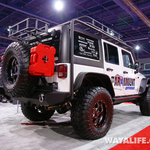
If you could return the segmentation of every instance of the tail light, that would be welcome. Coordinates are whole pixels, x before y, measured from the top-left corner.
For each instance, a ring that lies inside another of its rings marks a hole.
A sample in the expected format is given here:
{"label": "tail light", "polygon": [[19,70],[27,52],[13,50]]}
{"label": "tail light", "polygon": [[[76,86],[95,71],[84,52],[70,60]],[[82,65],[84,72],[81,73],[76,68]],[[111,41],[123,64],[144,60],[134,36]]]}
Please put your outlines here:
{"label": "tail light", "polygon": [[58,78],[66,78],[67,76],[67,65],[63,64],[59,65],[58,66]]}

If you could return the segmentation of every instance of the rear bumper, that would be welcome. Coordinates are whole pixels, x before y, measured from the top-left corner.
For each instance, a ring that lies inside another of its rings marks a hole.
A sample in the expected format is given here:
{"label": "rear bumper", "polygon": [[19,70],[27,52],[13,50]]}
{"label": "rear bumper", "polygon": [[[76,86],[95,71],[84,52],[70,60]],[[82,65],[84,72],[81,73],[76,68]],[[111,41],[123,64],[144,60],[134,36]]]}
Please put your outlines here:
{"label": "rear bumper", "polygon": [[[67,92],[55,92],[57,91],[51,92],[47,92],[35,91],[35,93],[32,97],[28,98],[24,97],[13,97],[13,99],[21,101],[25,103],[29,102],[33,104],[46,105],[56,105],[64,101],[69,95],[69,93]],[[40,98],[40,102],[39,99],[42,93],[43,96],[43,100],[42,102]]]}

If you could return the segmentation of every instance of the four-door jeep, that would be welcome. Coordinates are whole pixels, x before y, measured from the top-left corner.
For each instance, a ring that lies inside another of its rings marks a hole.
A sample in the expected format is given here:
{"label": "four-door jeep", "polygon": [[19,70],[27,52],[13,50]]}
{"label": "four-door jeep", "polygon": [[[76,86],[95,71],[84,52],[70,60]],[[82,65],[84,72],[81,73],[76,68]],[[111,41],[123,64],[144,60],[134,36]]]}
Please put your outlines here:
{"label": "four-door jeep", "polygon": [[93,19],[87,16],[84,16],[80,18],[74,19],[65,23],[50,28],[48,23],[38,19],[30,18],[24,20],[14,25],[9,27],[9,37],[19,40],[10,44],[7,48],[4,54],[2,64],[2,82],[5,92],[14,99],[21,101],[21,108],[24,116],[33,121],[40,121],[49,119],[53,114],[55,110],[59,113],[64,113],[71,109],[71,121],[74,129],[78,135],[85,139],[97,139],[104,136],[108,131],[111,125],[113,117],[113,104],[117,104],[128,101],[137,104],[139,104],[142,115],[150,115],[150,89],[149,85],[150,81],[143,76],[138,70],[138,65],[135,61],[133,51],[131,47],[121,40],[121,35],[108,27]]}

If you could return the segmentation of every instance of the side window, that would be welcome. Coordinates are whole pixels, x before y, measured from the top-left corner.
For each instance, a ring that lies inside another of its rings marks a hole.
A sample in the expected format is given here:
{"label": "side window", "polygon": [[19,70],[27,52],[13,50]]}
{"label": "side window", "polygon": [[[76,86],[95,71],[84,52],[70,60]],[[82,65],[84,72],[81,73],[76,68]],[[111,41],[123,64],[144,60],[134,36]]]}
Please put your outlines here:
{"label": "side window", "polygon": [[106,43],[104,43],[105,58],[106,62],[108,62],[114,64],[119,65],[119,63],[118,52],[117,47],[111,45]]}
{"label": "side window", "polygon": [[127,51],[122,50],[123,59],[123,63],[125,67],[132,68],[133,68],[133,63],[130,53],[126,52]]}

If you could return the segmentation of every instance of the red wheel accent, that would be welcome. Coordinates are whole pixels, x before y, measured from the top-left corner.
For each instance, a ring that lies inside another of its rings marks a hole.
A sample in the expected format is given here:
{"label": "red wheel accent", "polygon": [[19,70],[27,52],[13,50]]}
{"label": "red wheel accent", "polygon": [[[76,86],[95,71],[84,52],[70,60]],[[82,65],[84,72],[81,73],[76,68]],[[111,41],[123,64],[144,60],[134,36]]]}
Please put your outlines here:
{"label": "red wheel accent", "polygon": [[71,114],[71,119],[73,127],[77,134],[83,138],[92,140],[93,139],[97,139],[103,137],[108,131],[111,125],[113,116],[113,104],[112,99],[109,93],[105,88],[101,87],[94,87],[90,88],[83,88],[79,90],[76,96],[76,100],[77,101],[73,102]]}
{"label": "red wheel accent", "polygon": [[104,103],[100,100],[98,101],[94,104],[94,106],[92,114],[92,119],[93,125],[97,128],[99,128],[104,125],[104,124],[106,120],[106,110],[107,112],[106,108],[105,103]]}

